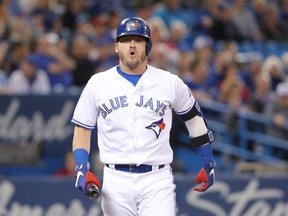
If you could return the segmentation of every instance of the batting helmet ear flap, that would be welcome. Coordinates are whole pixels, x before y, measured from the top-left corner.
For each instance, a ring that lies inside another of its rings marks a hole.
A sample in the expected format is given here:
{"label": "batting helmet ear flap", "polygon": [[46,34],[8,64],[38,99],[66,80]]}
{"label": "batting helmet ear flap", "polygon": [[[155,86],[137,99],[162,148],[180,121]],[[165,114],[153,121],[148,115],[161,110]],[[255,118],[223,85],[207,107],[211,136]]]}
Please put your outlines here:
{"label": "batting helmet ear flap", "polygon": [[147,42],[146,49],[146,54],[148,57],[148,55],[152,48],[152,43],[150,38]]}
{"label": "batting helmet ear flap", "polygon": [[146,55],[148,56],[149,53],[152,47],[152,44],[150,34],[150,29],[146,22],[142,19],[138,17],[130,17],[132,18],[127,18],[122,21],[119,25],[117,29],[116,38],[117,42],[120,37],[128,35],[136,35],[140,36],[145,37],[147,42],[146,47]]}

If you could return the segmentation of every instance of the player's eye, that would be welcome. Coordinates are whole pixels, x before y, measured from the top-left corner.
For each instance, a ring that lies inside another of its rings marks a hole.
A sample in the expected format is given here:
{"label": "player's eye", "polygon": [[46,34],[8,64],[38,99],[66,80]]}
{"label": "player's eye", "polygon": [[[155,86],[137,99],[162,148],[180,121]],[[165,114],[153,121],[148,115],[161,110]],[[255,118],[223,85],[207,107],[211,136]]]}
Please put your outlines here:
{"label": "player's eye", "polygon": [[127,37],[123,37],[119,39],[120,44],[121,43],[124,43],[129,41],[131,40]]}
{"label": "player's eye", "polygon": [[135,39],[135,41],[141,43],[139,42],[144,42],[146,40],[143,38],[139,38]]}
{"label": "player's eye", "polygon": [[138,43],[145,42],[145,38],[136,36],[127,36],[119,38],[119,42],[124,43],[125,43],[129,42],[133,40]]}

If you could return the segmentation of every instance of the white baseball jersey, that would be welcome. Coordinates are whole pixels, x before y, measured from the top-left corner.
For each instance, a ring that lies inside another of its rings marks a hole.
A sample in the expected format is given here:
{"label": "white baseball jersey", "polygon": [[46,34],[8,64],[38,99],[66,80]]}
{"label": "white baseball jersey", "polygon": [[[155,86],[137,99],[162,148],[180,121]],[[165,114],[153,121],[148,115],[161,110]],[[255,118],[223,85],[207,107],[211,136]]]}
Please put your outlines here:
{"label": "white baseball jersey", "polygon": [[148,65],[146,71],[141,77],[135,86],[119,74],[116,66],[104,72],[98,73],[92,76],[83,91],[77,104],[72,121],[75,124],[88,129],[94,129],[97,122],[98,138],[98,143],[100,154],[100,160],[105,164],[147,164],[151,165],[170,164],[173,159],[173,153],[169,141],[170,131],[172,123],[172,109],[179,114],[186,114],[193,106],[195,100],[191,92],[181,79],[177,76],[169,72],[158,69]]}

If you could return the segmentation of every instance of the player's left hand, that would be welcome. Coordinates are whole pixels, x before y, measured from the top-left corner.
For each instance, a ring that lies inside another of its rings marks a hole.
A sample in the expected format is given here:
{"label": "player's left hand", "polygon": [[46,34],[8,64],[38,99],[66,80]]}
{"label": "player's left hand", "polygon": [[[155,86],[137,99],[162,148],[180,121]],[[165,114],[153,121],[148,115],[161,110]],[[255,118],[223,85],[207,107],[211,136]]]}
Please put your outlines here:
{"label": "player's left hand", "polygon": [[194,188],[195,191],[202,192],[206,191],[206,190],[214,184],[215,178],[214,172],[215,164],[214,162],[208,165],[204,166],[205,167],[201,169],[196,178],[196,183],[201,185],[197,186],[199,187]]}

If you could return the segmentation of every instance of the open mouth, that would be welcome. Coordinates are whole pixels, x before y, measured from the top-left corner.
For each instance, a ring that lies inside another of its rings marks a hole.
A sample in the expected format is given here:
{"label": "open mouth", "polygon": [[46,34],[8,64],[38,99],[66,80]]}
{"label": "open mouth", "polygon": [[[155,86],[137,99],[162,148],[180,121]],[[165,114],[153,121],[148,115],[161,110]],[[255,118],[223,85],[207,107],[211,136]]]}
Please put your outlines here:
{"label": "open mouth", "polygon": [[130,56],[135,56],[136,53],[133,51],[131,51],[129,52]]}

